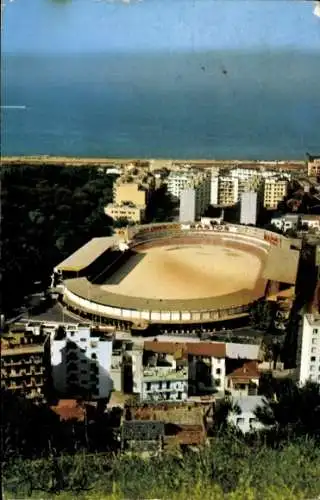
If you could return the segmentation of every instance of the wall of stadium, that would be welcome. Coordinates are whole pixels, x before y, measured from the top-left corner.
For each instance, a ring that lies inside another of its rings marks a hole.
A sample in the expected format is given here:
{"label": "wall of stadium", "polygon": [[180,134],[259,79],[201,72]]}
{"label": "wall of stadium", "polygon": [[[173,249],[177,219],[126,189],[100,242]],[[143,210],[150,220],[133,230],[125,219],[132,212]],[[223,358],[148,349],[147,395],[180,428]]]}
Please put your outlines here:
{"label": "wall of stadium", "polygon": [[99,316],[114,318],[133,322],[142,321],[146,321],[152,323],[198,323],[223,320],[229,317],[237,317],[247,312],[248,308],[248,304],[239,305],[233,306],[202,310],[164,311],[166,310],[142,310],[123,308],[118,308],[110,306],[102,305],[79,296],[65,288],[64,295],[64,302],[77,309]]}

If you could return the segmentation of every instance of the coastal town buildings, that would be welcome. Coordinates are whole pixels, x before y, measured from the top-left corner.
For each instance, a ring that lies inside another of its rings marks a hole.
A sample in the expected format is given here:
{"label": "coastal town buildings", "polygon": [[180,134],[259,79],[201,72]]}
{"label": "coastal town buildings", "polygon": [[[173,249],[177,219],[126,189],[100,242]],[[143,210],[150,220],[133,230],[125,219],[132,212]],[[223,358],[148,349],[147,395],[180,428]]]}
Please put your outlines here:
{"label": "coastal town buildings", "polygon": [[14,328],[9,333],[4,335],[1,339],[1,388],[35,401],[41,401],[45,400],[48,392],[48,362],[47,355],[48,339],[41,335],[35,335],[24,327]]}
{"label": "coastal town buildings", "polygon": [[205,185],[202,189],[208,192],[209,202],[210,204],[210,184],[211,174],[210,170],[203,170],[195,168],[188,168],[184,168],[179,170],[174,170],[170,172],[166,180],[167,187],[167,191],[175,201],[179,200],[181,195],[182,191],[190,187],[200,186]]}
{"label": "coastal town buildings", "polygon": [[320,174],[320,156],[318,156],[306,155],[308,156],[308,160],[307,165],[308,176],[313,177],[318,177]]}
{"label": "coastal town buildings", "polygon": [[126,172],[116,180],[113,187],[113,202],[107,205],[104,210],[105,214],[116,220],[125,219],[133,223],[139,223],[144,221],[147,207],[155,188],[156,183],[154,175],[133,165],[126,168]]}
{"label": "coastal town buildings", "polygon": [[284,178],[275,177],[273,178],[269,178],[264,180],[264,194],[263,203],[265,208],[269,209],[273,209],[277,208],[278,203],[287,195],[288,189],[288,179]]}
{"label": "coastal town buildings", "polygon": [[103,334],[89,325],[60,325],[51,335],[50,345],[52,382],[55,390],[58,394],[71,397],[84,396],[88,399],[109,399],[113,386],[113,382],[111,377],[112,353],[112,338]]}
{"label": "coastal town buildings", "polygon": [[300,328],[297,355],[298,377],[298,381],[300,385],[304,385],[308,381],[320,383],[320,314],[305,314]]}
{"label": "coastal town buildings", "polygon": [[211,197],[210,201],[212,205],[227,206],[233,205],[240,202],[243,194],[249,192],[254,192],[258,193],[258,197],[262,199],[265,208],[276,208],[277,204],[287,195],[288,183],[291,178],[290,173],[282,173],[280,177],[277,171],[254,167],[238,166],[228,171],[224,170],[212,175],[211,186]]}
{"label": "coastal town buildings", "polygon": [[214,176],[211,181],[211,197],[210,199],[211,205],[230,206],[236,204],[238,200],[238,185],[239,183],[237,178],[234,178],[224,175],[220,176]]}

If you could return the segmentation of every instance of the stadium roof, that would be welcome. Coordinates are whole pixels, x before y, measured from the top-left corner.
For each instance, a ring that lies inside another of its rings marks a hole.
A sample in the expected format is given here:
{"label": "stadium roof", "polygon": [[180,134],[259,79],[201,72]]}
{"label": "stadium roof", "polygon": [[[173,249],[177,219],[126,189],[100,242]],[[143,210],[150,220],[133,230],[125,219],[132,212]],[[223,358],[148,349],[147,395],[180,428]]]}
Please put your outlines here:
{"label": "stadium roof", "polygon": [[269,253],[266,265],[263,271],[263,278],[270,280],[293,285],[296,283],[296,279],[298,267],[299,255],[299,251],[284,249],[286,248],[270,247]]}
{"label": "stadium roof", "polygon": [[55,268],[55,270],[64,271],[71,271],[78,272],[87,267],[92,263],[99,257],[109,248],[113,246],[116,242],[117,238],[113,236],[109,237],[98,237],[92,239],[59,264]]}

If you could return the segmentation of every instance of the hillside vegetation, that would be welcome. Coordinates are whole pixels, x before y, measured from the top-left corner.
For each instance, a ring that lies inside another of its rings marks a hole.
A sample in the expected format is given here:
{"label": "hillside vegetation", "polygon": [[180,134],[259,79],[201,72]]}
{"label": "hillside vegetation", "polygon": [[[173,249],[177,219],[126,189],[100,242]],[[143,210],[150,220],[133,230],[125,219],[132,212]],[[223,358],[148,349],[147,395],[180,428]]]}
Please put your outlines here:
{"label": "hillside vegetation", "polygon": [[24,296],[34,291],[32,286],[34,282],[41,281],[45,288],[54,266],[93,237],[111,235],[112,220],[104,214],[103,206],[112,200],[113,178],[94,168],[85,167],[77,168],[45,165],[47,166],[5,167],[1,168],[2,186],[1,198],[2,208],[2,256],[1,263],[2,285],[2,311],[7,312],[20,305]]}
{"label": "hillside vegetation", "polygon": [[153,499],[189,499],[272,500],[289,500],[315,498],[320,491],[320,450],[312,440],[300,440],[282,445],[278,450],[261,444],[251,446],[233,435],[213,438],[209,446],[198,452],[188,452],[182,455],[174,452],[149,459],[136,457],[78,454],[34,460],[15,460],[6,464],[3,475],[6,498],[54,498],[67,499],[75,496],[79,499]]}

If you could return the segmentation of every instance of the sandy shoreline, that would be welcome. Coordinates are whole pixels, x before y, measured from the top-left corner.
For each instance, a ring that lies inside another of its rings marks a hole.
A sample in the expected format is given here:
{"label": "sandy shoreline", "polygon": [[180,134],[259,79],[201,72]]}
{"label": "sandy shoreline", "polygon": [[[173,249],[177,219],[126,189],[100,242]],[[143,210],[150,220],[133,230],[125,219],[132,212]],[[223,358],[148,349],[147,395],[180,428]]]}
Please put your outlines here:
{"label": "sandy shoreline", "polygon": [[[13,166],[26,165],[54,165],[77,166],[83,166],[87,165],[96,166],[106,166],[129,163],[138,161],[143,162],[148,162],[152,159],[136,158],[112,158],[90,157],[74,157],[60,156],[41,155],[37,156],[1,156],[1,165],[9,165]],[[290,160],[286,161],[282,160],[267,161],[261,160],[244,160],[230,159],[226,160],[206,159],[167,159],[157,158],[156,161],[165,163],[170,162],[185,164],[195,164],[202,166],[226,165],[235,163],[240,165],[245,164],[255,166],[264,165],[268,165],[282,169],[302,169],[306,164],[304,160]]]}

